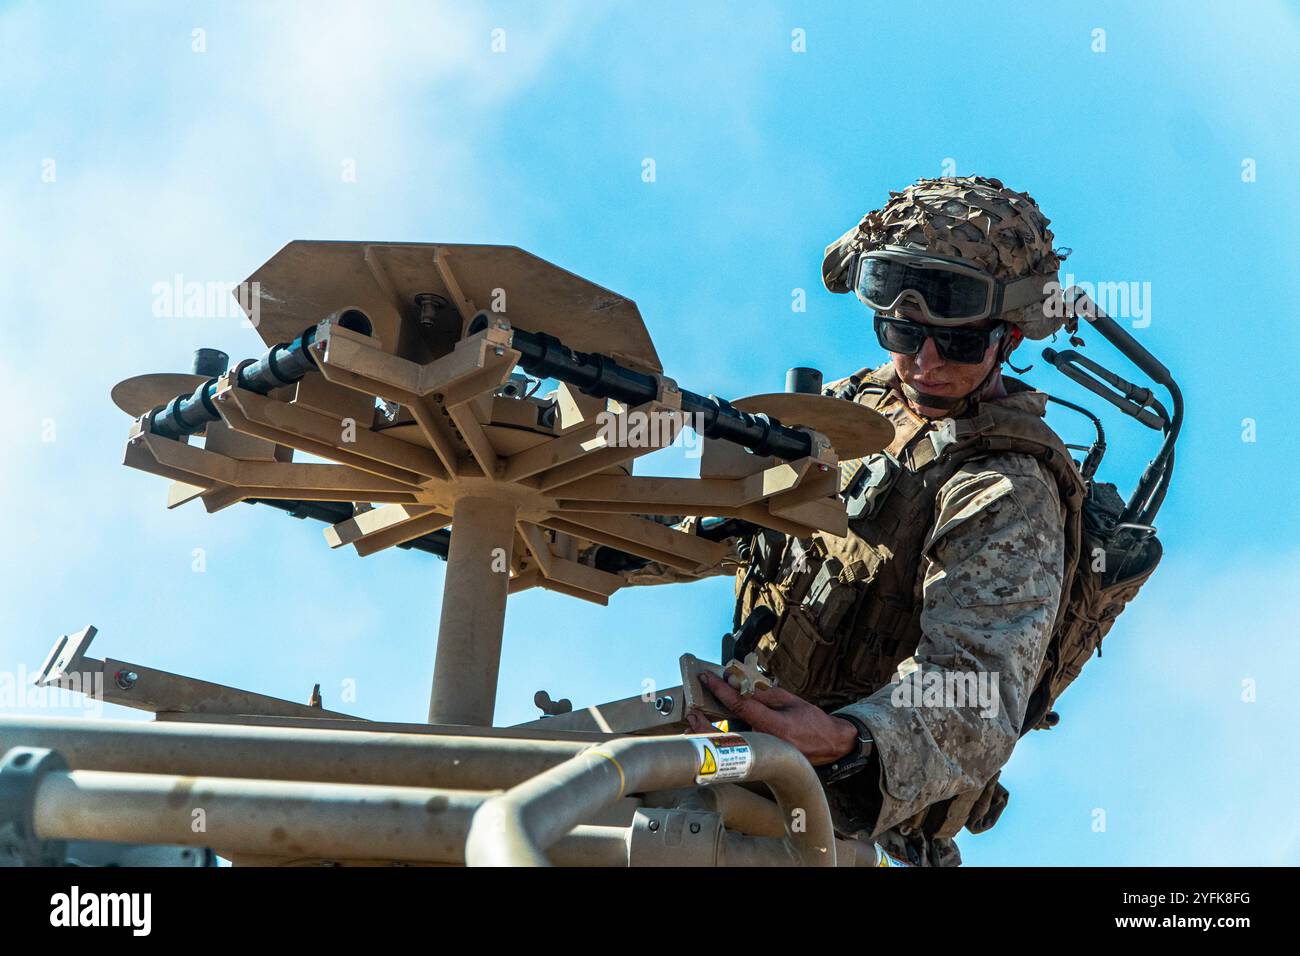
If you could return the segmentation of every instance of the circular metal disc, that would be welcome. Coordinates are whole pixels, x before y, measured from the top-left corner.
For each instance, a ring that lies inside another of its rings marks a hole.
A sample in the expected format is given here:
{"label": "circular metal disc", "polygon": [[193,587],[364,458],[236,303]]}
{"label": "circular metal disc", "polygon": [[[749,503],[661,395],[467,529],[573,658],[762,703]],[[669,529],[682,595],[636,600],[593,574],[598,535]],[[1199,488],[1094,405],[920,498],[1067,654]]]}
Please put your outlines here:
{"label": "circular metal disc", "polygon": [[851,401],[813,394],[780,392],[752,396],[731,402],[736,408],[751,414],[765,414],[790,427],[802,426],[822,433],[830,440],[837,456],[842,460],[857,458],[883,450],[893,441],[894,431],[892,423],[879,413]]}
{"label": "circular metal disc", "polygon": [[182,373],[152,373],[133,377],[122,381],[113,387],[110,394],[113,402],[123,411],[136,418],[182,394],[191,394],[199,385],[208,380],[205,376]]}

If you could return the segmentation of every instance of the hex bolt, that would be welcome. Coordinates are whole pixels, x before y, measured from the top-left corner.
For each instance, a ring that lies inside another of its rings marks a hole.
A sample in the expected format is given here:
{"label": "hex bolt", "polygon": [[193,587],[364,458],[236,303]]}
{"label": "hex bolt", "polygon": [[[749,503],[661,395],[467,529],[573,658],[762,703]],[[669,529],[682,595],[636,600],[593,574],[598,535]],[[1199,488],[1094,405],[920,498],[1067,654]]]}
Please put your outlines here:
{"label": "hex bolt", "polygon": [[654,705],[656,711],[660,714],[664,716],[671,714],[674,704],[673,696],[667,695],[663,695],[656,698]]}
{"label": "hex bolt", "polygon": [[138,680],[138,676],[135,672],[123,670],[119,670],[114,675],[115,682],[119,688],[125,691],[132,689]]}
{"label": "hex bolt", "polygon": [[699,834],[701,827],[700,823],[696,822],[692,822],[689,826],[690,832],[693,834]]}

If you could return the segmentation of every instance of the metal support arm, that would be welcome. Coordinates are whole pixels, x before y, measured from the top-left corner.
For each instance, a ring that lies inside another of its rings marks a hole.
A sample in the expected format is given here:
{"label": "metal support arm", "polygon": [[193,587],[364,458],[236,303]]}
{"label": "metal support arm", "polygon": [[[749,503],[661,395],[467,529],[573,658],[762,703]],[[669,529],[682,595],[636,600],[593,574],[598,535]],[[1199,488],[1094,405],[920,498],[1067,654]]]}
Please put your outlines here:
{"label": "metal support arm", "polygon": [[[627,794],[693,785],[700,769],[700,757],[694,737],[668,739],[618,740],[588,749],[568,761],[484,803],[474,815],[466,846],[466,862],[470,865],[550,865],[545,851],[590,815]],[[742,779],[763,781],[772,789],[783,816],[786,842],[795,860],[805,865],[835,866],[836,850],[829,810],[818,777],[804,758],[791,744],[763,733],[739,735],[751,750],[752,761]]]}

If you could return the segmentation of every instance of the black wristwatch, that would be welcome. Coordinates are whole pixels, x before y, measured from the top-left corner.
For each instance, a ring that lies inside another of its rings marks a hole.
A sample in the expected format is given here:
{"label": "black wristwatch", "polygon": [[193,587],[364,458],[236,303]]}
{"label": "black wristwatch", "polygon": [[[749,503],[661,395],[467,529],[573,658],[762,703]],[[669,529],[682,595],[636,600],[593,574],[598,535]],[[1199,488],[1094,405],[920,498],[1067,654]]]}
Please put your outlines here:
{"label": "black wristwatch", "polygon": [[873,739],[868,728],[861,720],[846,714],[837,713],[833,715],[853,724],[857,731],[857,745],[855,749],[835,762],[816,768],[824,784],[834,783],[858,773],[871,763],[875,748]]}

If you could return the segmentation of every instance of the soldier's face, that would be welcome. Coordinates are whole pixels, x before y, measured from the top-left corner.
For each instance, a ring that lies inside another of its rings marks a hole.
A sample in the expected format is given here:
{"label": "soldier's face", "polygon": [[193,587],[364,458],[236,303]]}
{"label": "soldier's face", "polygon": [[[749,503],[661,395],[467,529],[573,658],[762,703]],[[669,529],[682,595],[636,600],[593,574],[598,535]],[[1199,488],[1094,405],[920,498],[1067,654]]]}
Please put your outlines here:
{"label": "soldier's face", "polygon": [[[921,392],[953,399],[959,399],[968,395],[984,380],[997,358],[998,342],[992,342],[986,350],[981,362],[977,364],[964,364],[947,361],[938,353],[933,339],[927,338],[920,352],[913,356],[890,352],[895,371],[901,382]],[[905,305],[894,313],[918,323],[929,325],[922,314]],[[990,328],[995,324],[993,320],[972,324],[971,328]],[[942,409],[922,409],[923,412],[942,412]]]}

